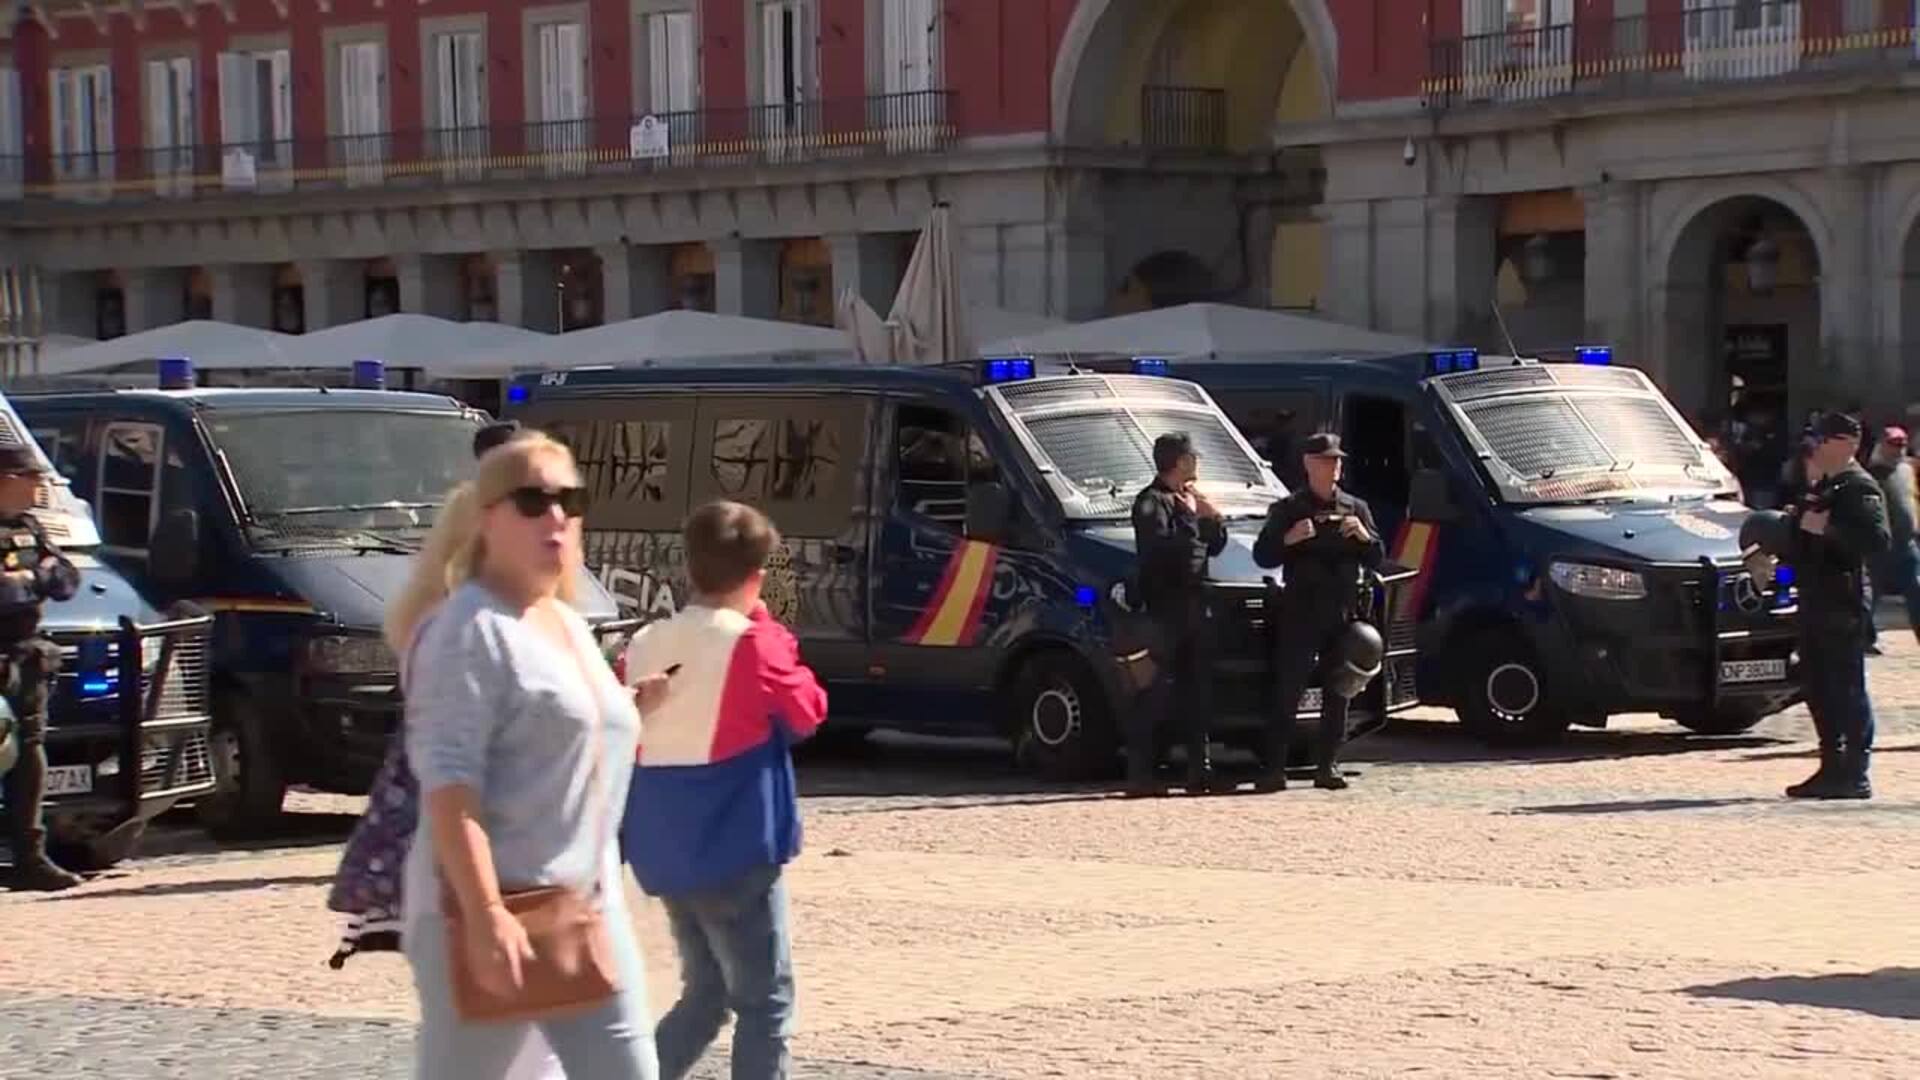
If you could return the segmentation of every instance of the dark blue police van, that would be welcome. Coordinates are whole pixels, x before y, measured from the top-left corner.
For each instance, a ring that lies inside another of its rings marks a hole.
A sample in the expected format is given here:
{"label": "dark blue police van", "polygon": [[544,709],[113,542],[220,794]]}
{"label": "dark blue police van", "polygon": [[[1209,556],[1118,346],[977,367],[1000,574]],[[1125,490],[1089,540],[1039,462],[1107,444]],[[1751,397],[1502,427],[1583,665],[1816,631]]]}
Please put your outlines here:
{"label": "dark blue police van", "polygon": [[[65,480],[99,509],[102,560],[122,571],[154,603],[189,601],[212,613],[211,746],[217,792],[196,802],[203,822],[220,833],[245,833],[270,827],[294,783],[330,792],[364,793],[383,759],[401,707],[395,658],[380,636],[386,601],[404,582],[410,561],[451,488],[472,474],[472,438],[487,416],[444,396],[373,389],[196,388],[190,365],[162,364],[162,389],[68,391],[19,395],[16,403]],[[581,606],[603,636],[620,631],[611,597],[589,582]]]}
{"label": "dark blue police van", "polygon": [[[60,863],[76,870],[101,870],[129,856],[151,821],[183,800],[209,793],[214,786],[209,756],[208,647],[212,618],[191,608],[176,607],[164,615],[149,605],[120,573],[100,560],[101,538],[93,516],[63,478],[45,486],[33,515],[81,573],[80,589],[72,599],[45,605],[41,628],[61,650],[61,667],[50,702],[45,748],[49,763],[45,815],[51,852]],[[29,444],[45,462],[45,453],[7,399],[0,396],[0,441]]]}
{"label": "dark blue police van", "polygon": [[1344,485],[1370,502],[1395,562],[1418,570],[1414,594],[1420,621],[1419,685],[1424,702],[1452,706],[1471,730],[1492,741],[1527,741],[1555,737],[1570,724],[1604,726],[1609,715],[1653,711],[1700,733],[1738,733],[1797,700],[1796,599],[1789,567],[1772,589],[1755,583],[1741,563],[1737,532],[1747,513],[1731,476],[1644,372],[1613,364],[1609,348],[1577,349],[1568,363],[1482,356],[1472,349],[1396,355],[1094,360],[1094,368],[1162,370],[1209,387],[1236,424],[1284,475],[1298,467],[1299,440],[1318,429],[1339,431],[1349,455]]}
{"label": "dark blue police van", "polygon": [[[1270,593],[1250,552],[1267,507],[1286,491],[1200,386],[1146,375],[1042,374],[1029,358],[903,369],[819,360],[584,369],[524,377],[509,386],[507,412],[571,445],[593,498],[586,522],[587,559],[627,612],[648,618],[672,614],[684,600],[679,526],[690,507],[719,496],[757,504],[774,518],[786,540],[768,577],[767,602],[795,630],[807,660],[829,685],[841,732],[875,726],[944,734],[1005,733],[1025,765],[1053,775],[1087,775],[1111,768],[1118,745],[1116,711],[1132,699],[1112,649],[1113,622],[1126,616],[1114,593],[1135,570],[1130,502],[1153,475],[1150,443],[1165,431],[1187,430],[1201,455],[1200,483],[1230,520],[1231,543],[1212,563],[1213,587],[1222,616],[1214,730],[1226,741],[1249,745],[1267,713]],[[1411,619],[1401,616],[1412,574],[1395,573],[1376,592],[1379,618],[1395,629],[1386,673],[1357,704],[1355,728],[1415,703]],[[1317,687],[1302,701],[1302,714],[1318,713]]]}

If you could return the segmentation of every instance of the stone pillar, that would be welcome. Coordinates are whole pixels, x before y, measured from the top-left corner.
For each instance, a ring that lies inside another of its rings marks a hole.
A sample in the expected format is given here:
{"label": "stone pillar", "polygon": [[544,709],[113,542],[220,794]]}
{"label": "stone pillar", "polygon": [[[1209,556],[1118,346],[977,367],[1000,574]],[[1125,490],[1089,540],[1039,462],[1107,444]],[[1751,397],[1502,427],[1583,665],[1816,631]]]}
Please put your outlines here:
{"label": "stone pillar", "polygon": [[547,332],[557,332],[559,325],[559,298],[553,257],[548,251],[498,252],[494,257],[498,319],[501,323]]}
{"label": "stone pillar", "polygon": [[1843,405],[1850,399],[1877,401],[1903,382],[1903,373],[1880,355],[1875,283],[1878,239],[1875,229],[1881,223],[1874,211],[1876,178],[1867,166],[1847,166],[1829,170],[1828,179],[1834,196],[1829,221],[1833,250],[1821,253],[1818,283],[1822,342],[1819,372],[1808,382],[1829,388],[1836,396],[1830,404]]}
{"label": "stone pillar", "polygon": [[898,261],[897,248],[890,236],[866,234],[836,234],[825,238],[831,252],[832,276],[836,308],[840,295],[850,288],[884,318],[890,310],[904,270]]}
{"label": "stone pillar", "polygon": [[212,313],[213,320],[264,329],[271,328],[274,270],[271,264],[226,264],[207,267],[212,287]]}
{"label": "stone pillar", "polygon": [[410,254],[392,256],[399,286],[401,311],[457,320],[465,316],[464,283],[460,276],[458,259],[449,256]]}
{"label": "stone pillar", "polygon": [[[1420,215],[1425,220],[1426,278],[1422,285],[1427,304],[1420,324],[1397,321],[1389,325],[1391,329],[1442,344],[1505,344],[1492,313],[1497,266],[1498,201],[1481,197],[1446,197],[1427,199]],[[1398,284],[1387,285],[1389,295],[1398,295]]]}
{"label": "stone pillar", "polygon": [[122,273],[126,331],[132,333],[178,323],[186,318],[186,284],[184,271],[172,268],[127,270]]}
{"label": "stone pillar", "polygon": [[1110,297],[1118,282],[1109,280],[1109,264],[1104,233],[1092,228],[1078,228],[1066,222],[1053,226],[1049,291],[1054,299],[1054,309],[1050,314],[1072,321],[1083,321],[1105,316]]}
{"label": "stone pillar", "polygon": [[[1584,334],[1590,342],[1612,346],[1617,362],[1644,370],[1657,381],[1666,381],[1664,358],[1643,340],[1643,309],[1649,266],[1643,227],[1643,186],[1629,181],[1616,181],[1591,186],[1581,191],[1585,219]],[[1664,280],[1664,272],[1651,275]]]}
{"label": "stone pillar", "polygon": [[777,247],[772,243],[731,238],[708,241],[714,258],[716,309],[717,314],[736,315],[771,319],[777,318],[779,310]]}
{"label": "stone pillar", "polygon": [[669,277],[669,263],[667,249],[663,247],[619,244],[596,247],[602,273],[603,322],[610,324],[657,313],[673,306]]}
{"label": "stone pillar", "polygon": [[1373,207],[1369,201],[1324,204],[1318,209],[1325,229],[1324,311],[1335,321],[1354,326],[1371,328],[1376,326],[1373,287],[1374,282]]}
{"label": "stone pillar", "polygon": [[296,263],[302,285],[305,331],[312,332],[361,320],[366,315],[366,286],[364,265],[359,260],[313,260]]}
{"label": "stone pillar", "polygon": [[93,339],[98,335],[98,298],[100,275],[95,271],[59,272],[41,271],[41,303],[43,307],[43,332],[67,334]]}

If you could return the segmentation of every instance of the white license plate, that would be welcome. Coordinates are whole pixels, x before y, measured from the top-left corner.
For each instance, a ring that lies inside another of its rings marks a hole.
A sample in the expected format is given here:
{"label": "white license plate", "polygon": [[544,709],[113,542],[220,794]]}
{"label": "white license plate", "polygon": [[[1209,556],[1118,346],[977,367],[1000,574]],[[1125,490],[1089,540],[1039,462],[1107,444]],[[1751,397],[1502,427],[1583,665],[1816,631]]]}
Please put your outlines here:
{"label": "white license plate", "polygon": [[94,781],[92,766],[80,765],[78,766],[51,766],[47,769],[45,793],[52,796],[92,793]]}
{"label": "white license plate", "polygon": [[1317,713],[1321,710],[1323,702],[1323,688],[1315,687],[1305,689],[1301,696],[1298,712],[1303,713]]}
{"label": "white license plate", "polygon": [[1720,668],[1720,679],[1722,684],[1735,684],[1783,681],[1787,674],[1787,661],[1783,659],[1723,661]]}

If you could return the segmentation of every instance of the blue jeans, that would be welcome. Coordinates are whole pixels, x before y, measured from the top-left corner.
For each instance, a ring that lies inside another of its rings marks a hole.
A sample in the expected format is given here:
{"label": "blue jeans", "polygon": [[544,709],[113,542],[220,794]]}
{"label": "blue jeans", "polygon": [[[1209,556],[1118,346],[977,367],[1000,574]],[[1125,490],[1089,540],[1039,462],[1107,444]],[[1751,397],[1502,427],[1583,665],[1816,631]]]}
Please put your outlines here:
{"label": "blue jeans", "polygon": [[717,1036],[730,1010],[735,1018],[730,1069],[733,1080],[785,1080],[790,1070],[789,1042],[793,1027],[795,988],[791,961],[786,890],[779,866],[755,868],[729,886],[662,898],[676,942],[682,967],[683,994],[655,1029],[663,1080],[681,1080]]}
{"label": "blue jeans", "polygon": [[[411,966],[421,1010],[415,1073],[417,1080],[501,1080],[531,1034],[532,1023],[473,1023],[462,1020],[454,1009],[448,973],[447,928],[439,916],[421,916],[408,924],[402,945]],[[658,1068],[646,999],[644,966],[628,913],[621,909],[607,913],[623,990],[607,1003],[588,1012],[540,1022],[538,1026],[571,1080],[658,1080]]]}
{"label": "blue jeans", "polygon": [[1875,599],[1891,594],[1901,595],[1905,603],[1910,627],[1920,628],[1920,545],[1910,539],[1904,544],[1898,544],[1876,559],[1872,567],[1871,579]]}

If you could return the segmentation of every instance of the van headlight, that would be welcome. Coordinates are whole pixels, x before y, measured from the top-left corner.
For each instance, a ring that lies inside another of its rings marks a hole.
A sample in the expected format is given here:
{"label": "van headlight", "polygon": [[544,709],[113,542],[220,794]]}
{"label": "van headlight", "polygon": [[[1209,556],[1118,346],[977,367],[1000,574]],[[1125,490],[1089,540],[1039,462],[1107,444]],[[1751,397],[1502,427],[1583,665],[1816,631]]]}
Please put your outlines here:
{"label": "van headlight", "polygon": [[1549,577],[1557,587],[1574,596],[1604,600],[1636,600],[1645,598],[1647,594],[1644,577],[1636,571],[1606,566],[1569,562],[1554,562],[1549,569]]}
{"label": "van headlight", "polygon": [[386,642],[378,637],[354,635],[328,635],[309,639],[304,646],[302,657],[304,669],[316,673],[344,674],[393,673],[397,668],[395,657]]}

